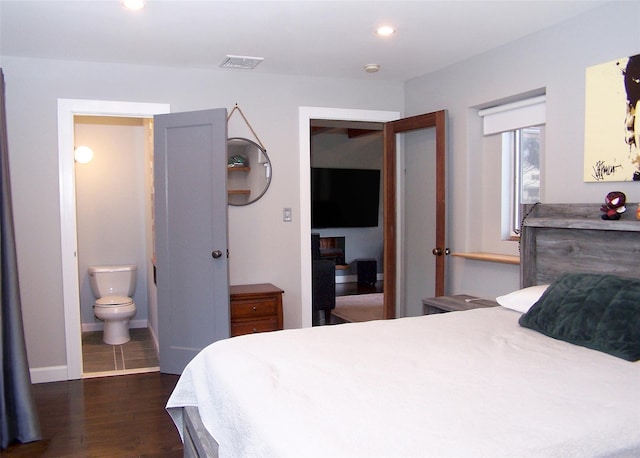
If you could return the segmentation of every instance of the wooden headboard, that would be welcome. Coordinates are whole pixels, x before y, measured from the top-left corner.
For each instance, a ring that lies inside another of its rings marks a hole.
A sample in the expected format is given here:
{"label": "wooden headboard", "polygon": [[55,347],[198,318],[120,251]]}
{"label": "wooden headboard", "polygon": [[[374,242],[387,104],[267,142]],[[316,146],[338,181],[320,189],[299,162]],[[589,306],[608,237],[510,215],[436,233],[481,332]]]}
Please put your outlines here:
{"label": "wooden headboard", "polygon": [[570,272],[593,273],[608,273],[625,277],[640,278],[640,221],[636,220],[636,203],[627,204],[627,210],[618,221],[606,221],[601,219],[600,204],[541,204],[523,206],[523,215],[527,215],[523,224],[520,245],[520,281],[521,287],[550,283],[563,273]]}

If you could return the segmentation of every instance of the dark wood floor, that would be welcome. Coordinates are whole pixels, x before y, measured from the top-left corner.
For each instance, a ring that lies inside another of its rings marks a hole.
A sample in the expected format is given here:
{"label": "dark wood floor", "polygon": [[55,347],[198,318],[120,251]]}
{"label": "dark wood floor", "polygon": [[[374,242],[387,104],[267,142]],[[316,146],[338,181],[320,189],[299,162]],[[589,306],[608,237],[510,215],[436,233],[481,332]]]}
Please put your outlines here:
{"label": "dark wood floor", "polygon": [[27,444],[14,444],[0,453],[4,457],[182,457],[182,444],[178,432],[165,409],[166,402],[177,381],[178,376],[156,373],[128,375],[39,384],[32,385],[40,419],[44,440]]}
{"label": "dark wood floor", "polygon": [[[164,406],[179,377],[156,372],[147,374],[125,375],[32,385],[41,425],[43,440],[27,444],[13,444],[6,450],[0,452],[1,457],[148,457],[181,457],[183,452],[180,437]],[[336,295],[364,294],[382,291],[382,281],[372,286],[364,286],[353,283],[336,284]]]}

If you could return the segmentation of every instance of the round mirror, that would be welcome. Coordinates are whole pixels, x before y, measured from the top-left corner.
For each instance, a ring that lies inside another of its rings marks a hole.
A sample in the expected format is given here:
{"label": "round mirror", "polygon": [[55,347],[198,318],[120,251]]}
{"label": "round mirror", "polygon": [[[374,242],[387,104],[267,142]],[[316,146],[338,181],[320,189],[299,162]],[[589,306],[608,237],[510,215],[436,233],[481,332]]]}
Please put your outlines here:
{"label": "round mirror", "polygon": [[228,171],[228,205],[241,206],[251,204],[263,196],[270,184],[271,178],[271,164],[265,149],[256,143],[248,139],[236,137],[227,139]]}

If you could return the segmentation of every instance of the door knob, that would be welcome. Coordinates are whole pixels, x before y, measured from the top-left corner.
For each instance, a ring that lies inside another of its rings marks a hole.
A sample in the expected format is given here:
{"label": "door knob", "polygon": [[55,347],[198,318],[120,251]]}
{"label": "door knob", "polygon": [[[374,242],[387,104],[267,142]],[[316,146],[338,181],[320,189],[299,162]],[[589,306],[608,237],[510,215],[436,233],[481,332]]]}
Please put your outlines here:
{"label": "door knob", "polygon": [[443,254],[443,250],[440,248],[435,248],[432,250],[432,254],[437,256],[441,256]]}
{"label": "door knob", "polygon": [[222,256],[222,252],[220,250],[216,250],[212,252],[212,257],[215,259],[220,258]]}

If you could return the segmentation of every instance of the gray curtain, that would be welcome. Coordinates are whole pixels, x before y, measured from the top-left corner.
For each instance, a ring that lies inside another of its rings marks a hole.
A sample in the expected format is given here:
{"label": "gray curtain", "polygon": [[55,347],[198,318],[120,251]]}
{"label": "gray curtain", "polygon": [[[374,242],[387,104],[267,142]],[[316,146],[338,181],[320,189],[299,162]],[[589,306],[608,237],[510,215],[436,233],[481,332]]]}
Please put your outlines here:
{"label": "gray curtain", "polygon": [[5,94],[4,73],[0,67],[0,222],[0,369],[0,448],[5,449],[11,442],[18,441],[24,443],[41,439],[39,421],[33,397],[24,336],[19,289],[15,243],[10,189]]}

